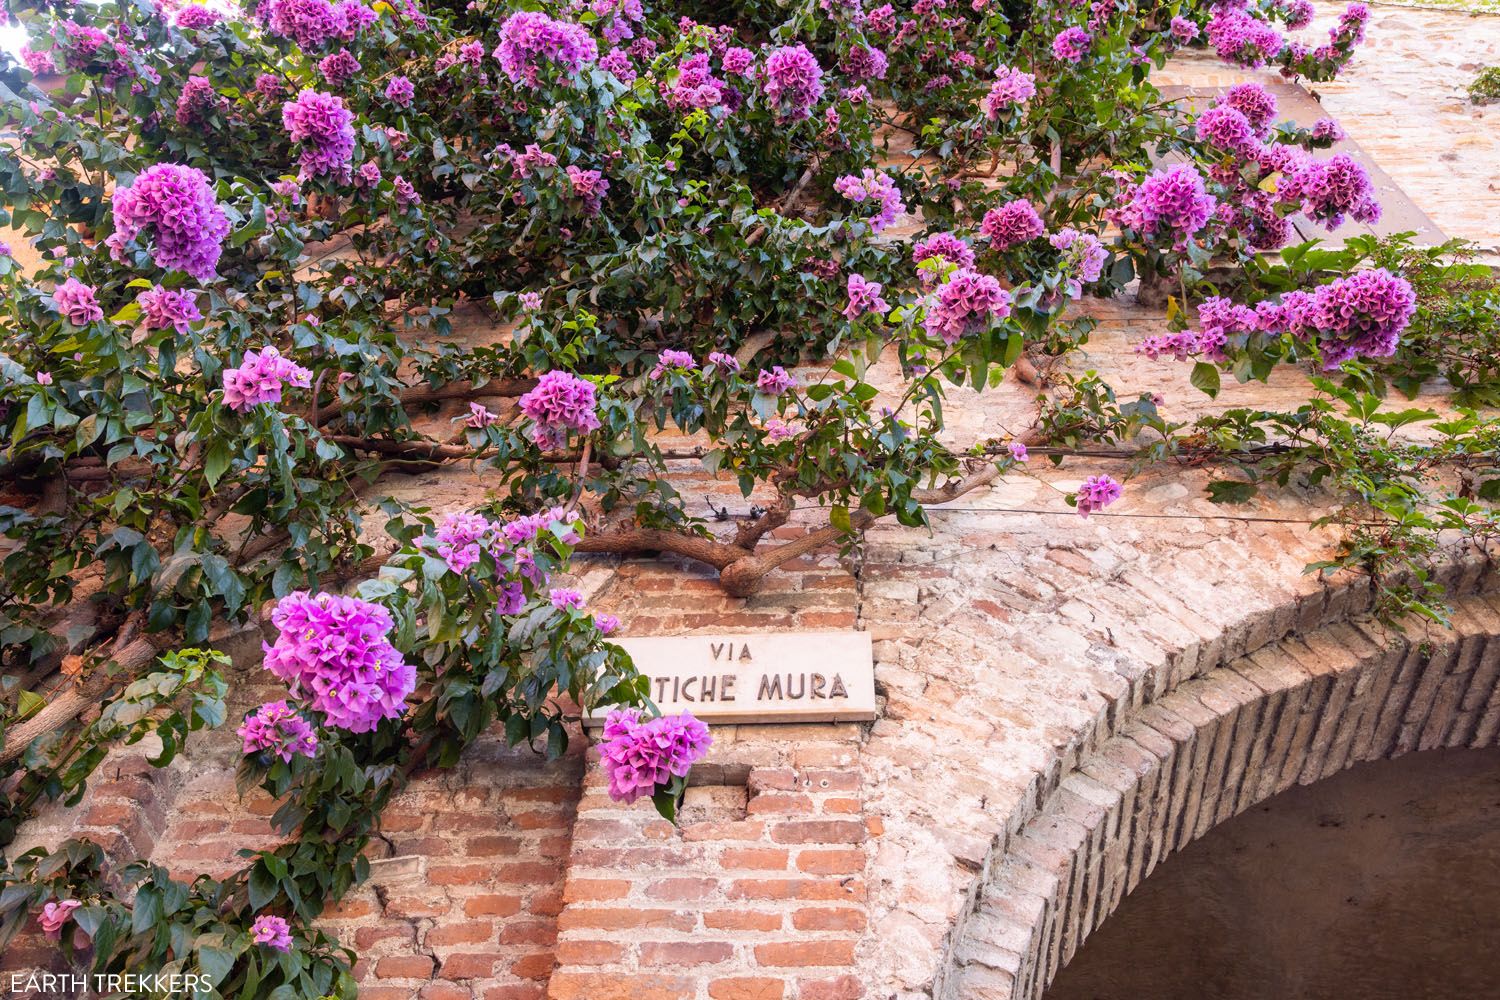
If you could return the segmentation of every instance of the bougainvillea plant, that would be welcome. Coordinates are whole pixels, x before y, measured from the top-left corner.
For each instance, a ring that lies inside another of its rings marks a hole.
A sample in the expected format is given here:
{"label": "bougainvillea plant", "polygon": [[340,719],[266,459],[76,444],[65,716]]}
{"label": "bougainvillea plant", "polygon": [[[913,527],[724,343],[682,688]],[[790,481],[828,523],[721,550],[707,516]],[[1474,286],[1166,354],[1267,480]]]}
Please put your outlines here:
{"label": "bougainvillea plant", "polygon": [[[1370,180],[1349,156],[1314,154],[1338,142],[1338,126],[1281,123],[1272,93],[1248,83],[1201,109],[1164,101],[1149,73],[1184,46],[1206,47],[1233,64],[1324,81],[1349,62],[1368,18],[1357,2],[1313,45],[1306,0],[769,2],[274,0],[206,7],[178,0],[61,0],[5,14],[26,33],[26,49],[0,67],[3,341],[0,345],[0,657],[0,837],[47,799],[76,800],[109,747],[156,736],[165,764],[192,731],[222,722],[225,685],[213,639],[242,625],[269,624],[264,665],[288,690],[241,720],[242,784],[275,796],[282,847],[247,854],[237,874],[185,883],[144,862],[115,866],[88,843],[20,855],[0,875],[0,940],[33,923],[102,972],[167,968],[204,975],[220,996],[354,996],[350,955],[313,922],[363,878],[383,807],[414,771],[451,765],[487,729],[558,755],[580,710],[609,713],[600,746],[614,796],[651,799],[669,817],[711,737],[692,717],[660,718],[613,629],[562,576],[573,553],[667,551],[714,566],[730,594],[751,594],[776,567],[821,547],[846,546],[879,517],[920,525],[926,508],[1091,442],[1159,458],[1231,462],[1247,479],[1216,483],[1215,499],[1239,499],[1259,481],[1327,477],[1400,531],[1355,531],[1338,565],[1381,567],[1406,537],[1458,527],[1480,538],[1493,530],[1495,428],[1474,414],[1439,424],[1442,446],[1367,448],[1375,429],[1420,419],[1382,411],[1371,361],[1401,367],[1403,332],[1434,314],[1444,282],[1414,283],[1399,255],[1322,258],[1291,244],[1294,213],[1330,227],[1379,215]],[[1170,299],[1171,326],[1140,350],[1189,362],[1200,389],[1308,362],[1317,374],[1306,413],[1233,413],[1193,428],[1167,423],[1150,399],[1123,405],[1097,376],[1049,383],[1036,424],[958,447],[942,433],[945,387],[982,389],[1083,343],[1090,327],[1070,305],[1133,284]],[[389,473],[475,464],[492,486],[483,505],[438,516],[388,492]],[[673,486],[668,464],[686,458],[737,482],[753,504],[726,535]],[[1083,517],[1103,512],[1129,485],[1097,469],[1069,499]],[[1437,467],[1457,467],[1468,485],[1434,516],[1427,500]],[[802,538],[773,541],[799,505],[828,515]],[[1494,368],[1459,359],[1448,367],[1492,380]],[[710,442],[674,447],[671,432]]]}

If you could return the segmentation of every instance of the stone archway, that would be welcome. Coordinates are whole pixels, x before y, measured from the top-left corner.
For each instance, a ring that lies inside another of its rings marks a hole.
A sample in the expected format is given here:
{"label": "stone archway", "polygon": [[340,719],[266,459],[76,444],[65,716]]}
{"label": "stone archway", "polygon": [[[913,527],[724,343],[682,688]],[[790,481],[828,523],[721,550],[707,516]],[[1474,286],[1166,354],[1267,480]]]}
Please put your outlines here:
{"label": "stone archway", "polygon": [[980,889],[955,930],[950,955],[932,994],[940,1000],[1036,1000],[1083,941],[1164,858],[1223,821],[1296,783],[1309,784],[1361,761],[1385,759],[1422,749],[1493,746],[1500,730],[1500,594],[1456,601],[1451,630],[1432,627],[1400,636],[1365,624],[1343,623],[1279,640],[1199,676],[1135,711],[1058,783],[1035,816],[988,860]]}

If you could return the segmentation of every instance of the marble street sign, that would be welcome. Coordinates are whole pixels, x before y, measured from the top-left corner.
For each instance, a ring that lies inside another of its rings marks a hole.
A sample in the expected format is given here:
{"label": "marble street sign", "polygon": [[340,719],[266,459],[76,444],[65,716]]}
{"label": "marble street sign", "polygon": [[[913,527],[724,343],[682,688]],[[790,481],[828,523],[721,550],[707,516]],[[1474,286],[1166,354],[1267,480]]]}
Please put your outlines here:
{"label": "marble street sign", "polygon": [[[871,639],[867,632],[777,632],[622,638],[614,640],[631,655],[639,671],[651,679],[651,697],[665,715],[687,710],[708,723],[753,723],[855,721],[875,719],[876,710]],[[602,724],[602,716],[586,718],[588,724]]]}

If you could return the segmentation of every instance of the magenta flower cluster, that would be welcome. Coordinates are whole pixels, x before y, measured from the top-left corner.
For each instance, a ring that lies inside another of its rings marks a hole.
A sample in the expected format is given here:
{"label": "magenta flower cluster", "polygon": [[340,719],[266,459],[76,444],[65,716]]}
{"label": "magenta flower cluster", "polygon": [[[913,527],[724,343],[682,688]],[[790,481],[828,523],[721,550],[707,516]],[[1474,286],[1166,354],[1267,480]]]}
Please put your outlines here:
{"label": "magenta flower cluster", "polygon": [[360,72],[361,64],[347,48],[342,48],[320,59],[318,64],[319,72],[330,86],[338,87],[352,79]]}
{"label": "magenta flower cluster", "polygon": [[698,52],[688,57],[679,64],[675,80],[663,86],[663,94],[669,106],[680,111],[714,108],[723,102],[727,85],[723,80],[712,76],[709,53]]}
{"label": "magenta flower cluster", "polygon": [[317,49],[332,41],[350,41],[364,28],[374,23],[378,15],[357,0],[343,0],[337,4],[324,0],[263,0],[256,9],[256,17],[271,33],[294,41],[305,49]]}
{"label": "magenta flower cluster", "polygon": [[1088,31],[1081,27],[1073,26],[1065,29],[1056,35],[1051,46],[1056,59],[1077,64],[1088,52],[1092,39]]}
{"label": "magenta flower cluster", "polygon": [[1279,335],[1285,332],[1300,340],[1317,340],[1325,367],[1331,369],[1356,356],[1387,357],[1394,353],[1416,310],[1416,295],[1408,281],[1381,268],[1342,277],[1310,291],[1295,290],[1283,294],[1279,301],[1264,300],[1253,309],[1221,297],[1208,298],[1198,308],[1198,329],[1148,337],[1136,349],[1153,358],[1165,355],[1181,360],[1200,355],[1220,362],[1229,356],[1228,347],[1242,343],[1251,334]]}
{"label": "magenta flower cluster", "polygon": [[762,89],[779,122],[784,123],[804,120],[810,117],[812,109],[823,94],[822,69],[813,53],[801,44],[775,48],[767,57],[761,76]]}
{"label": "magenta flower cluster", "polygon": [[757,391],[770,396],[779,396],[793,389],[797,384],[796,378],[779,365],[774,365],[769,369],[763,369],[758,374],[756,384]]}
{"label": "magenta flower cluster", "polygon": [[1324,160],[1304,156],[1286,171],[1278,187],[1278,196],[1288,202],[1299,203],[1304,213],[1334,229],[1341,226],[1347,214],[1359,222],[1372,223],[1378,221],[1381,211],[1372,182],[1363,167],[1349,155],[1341,153]]}
{"label": "magenta flower cluster", "polygon": [[1035,79],[1032,74],[1010,67],[1002,65],[995,70],[995,78],[988,93],[981,103],[988,120],[996,121],[1002,111],[1021,105],[1036,94]]}
{"label": "magenta flower cluster", "polygon": [[291,951],[292,939],[289,924],[285,918],[273,915],[260,915],[254,921],[250,929],[252,943],[259,945],[263,945],[272,950],[284,953]]}
{"label": "magenta flower cluster", "polygon": [[71,899],[56,901],[50,901],[43,906],[38,919],[46,937],[52,940],[60,940],[62,929],[72,917],[73,912],[83,905],[80,901]]}
{"label": "magenta flower cluster", "polygon": [[531,434],[534,442],[543,449],[559,448],[564,444],[570,431],[585,434],[600,427],[596,411],[595,386],[590,382],[563,370],[553,370],[542,375],[537,386],[522,396],[518,403],[521,411],[534,422]]}
{"label": "magenta flower cluster", "polygon": [[311,725],[291,708],[286,700],[264,703],[247,717],[237,731],[242,740],[242,752],[246,754],[267,752],[287,763],[298,754],[310,758],[317,754],[318,740]]}
{"label": "magenta flower cluster", "polygon": [[1354,356],[1387,357],[1395,353],[1401,334],[1409,324],[1416,310],[1416,295],[1408,281],[1382,268],[1353,274],[1318,287],[1313,293],[1310,305],[1303,317],[1302,328],[1318,335],[1325,367],[1333,368]]}
{"label": "magenta flower cluster", "polygon": [[237,412],[244,412],[258,404],[280,402],[285,384],[305,389],[311,385],[311,372],[280,354],[274,346],[266,346],[261,352],[247,351],[239,367],[224,370],[222,378],[225,405]]}
{"label": "magenta flower cluster", "polygon": [[291,141],[302,144],[300,159],[300,177],[304,179],[328,176],[347,181],[350,177],[355,138],[353,123],[354,117],[339,97],[304,88],[295,100],[283,104],[283,122]]}
{"label": "magenta flower cluster", "polygon": [[1284,46],[1284,39],[1274,27],[1232,4],[1217,4],[1207,28],[1207,39],[1221,59],[1246,68],[1259,68],[1280,54]]}
{"label": "magenta flower cluster", "polygon": [[279,633],[274,645],[264,645],[264,667],[289,685],[294,693],[307,696],[310,707],[324,715],[328,724],[356,733],[372,731],[382,720],[399,718],[406,710],[405,698],[416,688],[416,670],[388,640],[394,624],[386,608],[353,597],[293,592],[282,598],[273,610],[272,621]]}
{"label": "magenta flower cluster", "polygon": [[141,293],[136,301],[141,310],[143,322],[148,329],[172,329],[179,334],[186,333],[192,323],[200,321],[203,317],[196,304],[193,295],[187,292],[154,285]]}
{"label": "magenta flower cluster", "polygon": [[105,241],[118,258],[125,245],[143,236],[151,242],[150,255],[157,267],[182,271],[200,281],[213,281],[230,223],[218,204],[207,176],[196,168],[166,162],[148,167],[130,185],[116,189],[113,200],[115,232]]}
{"label": "magenta flower cluster", "polygon": [[563,76],[571,80],[587,65],[598,59],[597,44],[585,28],[576,23],[555,19],[536,11],[519,11],[509,16],[501,25],[499,43],[492,54],[512,83],[534,88],[541,85],[543,72],[550,66],[561,70]]}
{"label": "magenta flower cluster", "polygon": [[[975,261],[974,251],[966,241],[951,232],[939,232],[914,243],[912,253],[913,263],[919,265],[930,259],[937,259],[957,268],[972,268]],[[942,274],[919,268],[920,279],[924,287],[929,287],[942,279]]]}
{"label": "magenta flower cluster", "polygon": [[1026,199],[1016,199],[986,212],[979,228],[983,234],[989,237],[994,249],[1004,251],[1042,236],[1045,232],[1045,225],[1031,202]]}
{"label": "magenta flower cluster", "polygon": [[1219,103],[1239,111],[1244,116],[1256,133],[1257,137],[1264,138],[1268,133],[1271,125],[1275,122],[1278,106],[1277,98],[1260,84],[1255,82],[1245,82],[1231,87],[1221,99]]}
{"label": "magenta flower cluster", "polygon": [[450,570],[457,574],[463,574],[480,559],[482,549],[481,544],[494,527],[481,515],[471,512],[457,512],[446,516],[435,532],[434,549]]}
{"label": "magenta flower cluster", "polygon": [[582,169],[573,164],[566,167],[566,173],[573,195],[583,201],[585,215],[599,215],[610,185],[600,170]]}
{"label": "magenta flower cluster", "polygon": [[851,47],[840,63],[840,68],[852,79],[857,80],[884,79],[888,69],[888,58],[885,52],[878,48],[856,44]]}
{"label": "magenta flower cluster", "polygon": [[1010,296],[994,277],[961,267],[929,297],[924,318],[924,329],[950,346],[964,336],[976,333],[988,327],[995,320],[1004,318],[1010,314]]}
{"label": "magenta flower cluster", "polygon": [[619,709],[609,713],[602,734],[601,757],[611,798],[628,803],[653,795],[676,777],[685,777],[693,765],[705,756],[713,741],[706,726],[689,712],[642,721],[638,709]]}
{"label": "magenta flower cluster", "polygon": [[847,278],[846,288],[848,301],[841,313],[850,321],[868,313],[884,314],[890,307],[882,297],[883,287],[882,283],[869,281],[862,274],[852,273]]}
{"label": "magenta flower cluster", "polygon": [[415,94],[415,87],[411,80],[403,75],[396,75],[389,80],[384,92],[385,97],[398,107],[410,107]]}
{"label": "magenta flower cluster", "polygon": [[1067,288],[1071,297],[1076,298],[1080,297],[1083,285],[1099,280],[1108,257],[1108,251],[1098,237],[1091,233],[1083,233],[1071,228],[1065,228],[1048,237],[1050,245],[1063,253],[1062,265],[1069,273]]}
{"label": "magenta flower cluster", "polygon": [[1154,171],[1133,191],[1130,203],[1122,214],[1123,221],[1158,242],[1169,241],[1180,250],[1208,223],[1217,205],[1216,199],[1208,193],[1202,175],[1190,164],[1179,164],[1168,168]]}
{"label": "magenta flower cluster", "polygon": [[648,377],[654,381],[659,380],[669,372],[675,370],[687,371],[695,369],[697,365],[696,360],[690,352],[669,348],[659,352],[656,362]]}
{"label": "magenta flower cluster", "polygon": [[58,312],[72,324],[79,327],[103,320],[103,311],[96,301],[96,288],[80,282],[77,278],[69,277],[54,288],[53,301]]}
{"label": "magenta flower cluster", "polygon": [[1122,485],[1108,475],[1096,475],[1088,478],[1079,488],[1076,494],[1076,508],[1079,515],[1085,517],[1108,506],[1120,498],[1123,492]]}
{"label": "magenta flower cluster", "polygon": [[1253,155],[1259,146],[1259,137],[1256,129],[1242,112],[1232,106],[1220,103],[1206,110],[1196,119],[1195,130],[1197,138],[1223,153],[1247,156]]}
{"label": "magenta flower cluster", "polygon": [[869,221],[873,231],[878,233],[892,223],[905,208],[901,195],[892,178],[884,173],[867,168],[859,175],[843,175],[834,181],[835,191],[856,204],[868,204],[876,210]]}
{"label": "magenta flower cluster", "polygon": [[1178,42],[1184,44],[1191,42],[1199,36],[1199,29],[1196,23],[1180,16],[1174,16],[1171,21],[1169,27],[1170,36]]}

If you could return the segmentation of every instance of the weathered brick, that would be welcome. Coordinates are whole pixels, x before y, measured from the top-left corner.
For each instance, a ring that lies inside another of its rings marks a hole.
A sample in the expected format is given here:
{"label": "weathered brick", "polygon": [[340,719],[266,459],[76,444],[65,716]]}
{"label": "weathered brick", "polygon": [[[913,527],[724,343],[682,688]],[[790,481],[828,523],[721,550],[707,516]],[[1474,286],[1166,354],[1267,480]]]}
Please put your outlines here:
{"label": "weathered brick", "polygon": [[713,1000],[783,1000],[785,993],[785,986],[781,980],[761,977],[738,977],[712,980],[708,985],[709,997]]}
{"label": "weathered brick", "polygon": [[514,895],[484,894],[464,899],[463,906],[465,914],[471,917],[489,916],[504,917],[518,914],[522,907],[522,898]]}
{"label": "weathered brick", "polygon": [[774,942],[757,945],[754,950],[756,961],[764,967],[843,966],[851,964],[854,956],[854,942],[850,940],[802,940],[791,942]]}
{"label": "weathered brick", "polygon": [[729,961],[733,955],[733,945],[727,942],[692,941],[688,942],[648,942],[640,945],[639,954],[643,967],[650,968],[665,965],[710,965]]}
{"label": "weathered brick", "polygon": [[769,931],[780,929],[785,921],[781,912],[765,912],[750,910],[719,910],[706,912],[703,916],[704,924],[708,929]]}
{"label": "weathered brick", "polygon": [[686,976],[653,974],[582,973],[560,970],[551,977],[548,994],[550,1000],[679,1000],[691,996],[694,988],[692,979]]}
{"label": "weathered brick", "polygon": [[499,955],[492,953],[455,953],[442,960],[441,975],[449,979],[487,978],[492,974]]}
{"label": "weathered brick", "polygon": [[867,918],[863,910],[850,907],[805,907],[793,913],[793,927],[799,930],[841,930],[860,931],[864,929],[867,923]]}
{"label": "weathered brick", "polygon": [[830,979],[814,980],[798,980],[798,1000],[859,1000],[866,995],[864,988],[858,979],[850,974]]}
{"label": "weathered brick", "polygon": [[568,930],[580,928],[616,929],[635,928],[668,929],[686,931],[692,930],[695,923],[694,916],[687,911],[650,908],[608,908],[570,907],[563,911],[557,922],[559,929]]}
{"label": "weathered brick", "polygon": [[721,866],[726,869],[741,869],[775,871],[786,870],[790,853],[785,849],[763,848],[735,848],[725,850],[720,857]]}
{"label": "weathered brick", "polygon": [[791,821],[776,823],[771,830],[772,842],[787,844],[836,843],[857,844],[865,842],[868,835],[866,825],[852,820],[815,820],[811,821]]}
{"label": "weathered brick", "polygon": [[864,870],[865,856],[861,850],[803,850],[797,855],[796,866],[800,871],[817,874],[855,874]]}
{"label": "weathered brick", "polygon": [[382,979],[397,978],[413,978],[428,979],[433,975],[434,965],[431,959],[424,955],[395,955],[378,959],[375,964],[375,974]]}

